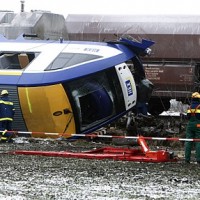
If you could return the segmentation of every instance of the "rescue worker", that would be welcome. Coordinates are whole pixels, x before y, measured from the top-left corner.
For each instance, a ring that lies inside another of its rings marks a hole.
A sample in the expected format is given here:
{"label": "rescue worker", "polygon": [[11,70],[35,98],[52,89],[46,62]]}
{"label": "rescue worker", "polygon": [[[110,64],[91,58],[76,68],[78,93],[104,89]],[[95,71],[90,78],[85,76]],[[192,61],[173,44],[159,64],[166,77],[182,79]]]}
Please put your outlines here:
{"label": "rescue worker", "polygon": [[[186,130],[186,138],[191,139],[196,138],[200,138],[200,94],[197,92],[193,93],[192,96],[191,104],[187,112],[187,116],[189,120]],[[186,163],[190,163],[191,153],[193,142],[189,141],[186,141],[185,144],[185,161]],[[195,142],[196,152],[196,160],[199,165],[200,163],[200,142]]]}
{"label": "rescue worker", "polygon": [[12,139],[13,133],[6,131],[11,131],[12,129],[12,124],[15,111],[13,102],[10,101],[8,96],[9,94],[7,90],[2,90],[1,94],[0,103],[0,125],[1,137],[1,141],[4,142],[8,141],[8,142],[12,141]]}

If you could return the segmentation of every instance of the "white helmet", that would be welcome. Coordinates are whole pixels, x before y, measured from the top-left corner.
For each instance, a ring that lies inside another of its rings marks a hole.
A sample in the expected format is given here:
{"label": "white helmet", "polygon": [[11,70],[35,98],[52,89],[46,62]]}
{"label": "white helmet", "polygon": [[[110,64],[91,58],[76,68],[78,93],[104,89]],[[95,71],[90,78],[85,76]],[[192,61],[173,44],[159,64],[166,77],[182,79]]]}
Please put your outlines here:
{"label": "white helmet", "polygon": [[7,90],[2,90],[1,93],[1,95],[6,95],[7,94],[8,95],[9,94]]}

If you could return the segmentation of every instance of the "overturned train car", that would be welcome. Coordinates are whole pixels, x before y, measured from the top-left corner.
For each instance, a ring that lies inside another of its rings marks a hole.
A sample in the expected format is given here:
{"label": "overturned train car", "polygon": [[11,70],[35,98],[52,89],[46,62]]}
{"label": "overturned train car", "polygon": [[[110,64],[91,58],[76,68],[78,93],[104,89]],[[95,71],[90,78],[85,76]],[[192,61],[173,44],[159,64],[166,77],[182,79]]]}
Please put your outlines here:
{"label": "overturned train car", "polygon": [[15,40],[8,40],[1,36],[0,41],[0,89],[8,89],[10,98],[14,103],[16,110],[13,126],[14,130],[31,131],[35,132],[60,133],[60,136],[68,138],[75,133],[88,133],[98,129],[105,125],[122,116],[134,108],[137,100],[137,94],[135,80],[126,62],[130,61],[142,69],[142,65],[138,66],[139,54],[145,53],[147,48],[151,46],[153,42],[148,40],[144,40],[140,43],[125,39],[121,39],[116,42],[90,42],[72,41],[28,40],[24,40],[22,36]]}
{"label": "overturned train car", "polygon": [[[152,47],[152,53],[150,57],[141,57],[145,67],[145,72],[148,79],[154,83],[154,91],[149,103],[149,112],[152,114],[159,114],[163,111],[169,109],[170,105],[170,99],[176,99],[185,103],[189,103],[191,92],[199,90],[200,55],[200,44],[199,40],[200,32],[199,28],[200,20],[200,16],[159,16],[129,15],[125,16],[117,15],[67,15],[66,23],[69,39],[72,40],[112,41],[124,36],[132,37],[136,39],[147,38],[153,40],[157,44]],[[132,69],[134,74],[134,65]]]}

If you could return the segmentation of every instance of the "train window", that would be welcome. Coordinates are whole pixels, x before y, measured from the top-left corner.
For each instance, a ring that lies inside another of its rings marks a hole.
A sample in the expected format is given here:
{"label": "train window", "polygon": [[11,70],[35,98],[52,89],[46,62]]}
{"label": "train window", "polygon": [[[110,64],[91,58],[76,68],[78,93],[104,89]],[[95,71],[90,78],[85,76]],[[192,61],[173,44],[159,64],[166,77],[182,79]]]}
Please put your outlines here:
{"label": "train window", "polygon": [[106,120],[115,115],[124,108],[124,102],[122,93],[120,85],[115,71],[111,69],[106,71],[95,74],[96,75],[91,75],[87,77],[72,81],[71,83],[67,84],[69,88],[72,95],[72,100],[75,105],[79,120],[80,126],[80,131],[84,131],[98,123],[102,123]]}
{"label": "train window", "polygon": [[53,70],[60,69],[68,67],[85,62],[96,59],[100,58],[101,56],[89,54],[72,53],[60,53],[57,58],[48,66],[46,70]]}
{"label": "train window", "polygon": [[27,52],[29,53],[22,52],[24,53],[16,52],[1,52],[0,55],[0,69],[24,69],[33,59],[37,57],[38,53],[33,53]]}

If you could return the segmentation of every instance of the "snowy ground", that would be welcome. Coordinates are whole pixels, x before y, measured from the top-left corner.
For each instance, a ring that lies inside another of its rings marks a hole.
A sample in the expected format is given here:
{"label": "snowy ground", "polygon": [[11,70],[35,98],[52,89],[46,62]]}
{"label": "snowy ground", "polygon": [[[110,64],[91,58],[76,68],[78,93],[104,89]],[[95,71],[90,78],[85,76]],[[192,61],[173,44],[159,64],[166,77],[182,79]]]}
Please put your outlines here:
{"label": "snowy ground", "polygon": [[16,144],[0,144],[1,173],[0,174],[0,200],[16,200],[47,200],[84,200],[128,200],[139,199],[143,200],[154,199],[167,199],[171,200],[180,199],[190,199],[195,200],[200,199],[200,166],[194,162],[190,164],[186,164],[182,161],[175,163],[163,163],[159,164],[151,163],[140,163],[123,161],[103,160],[92,160],[52,157],[13,155],[6,154],[6,152],[17,149],[33,150],[78,151],[86,150],[102,146],[102,144],[98,144],[85,142],[76,142],[72,143],[61,141],[38,140],[30,143],[26,141]]}

